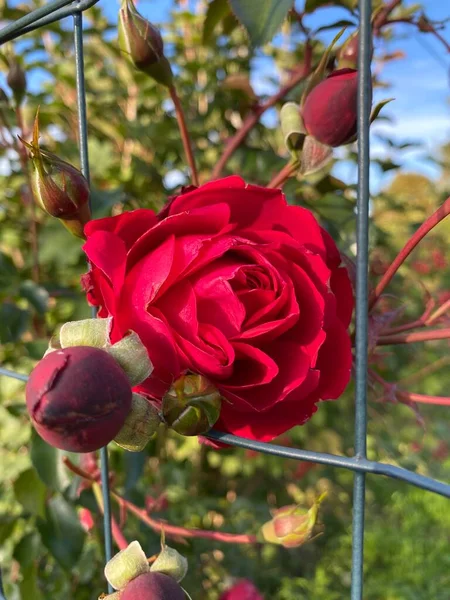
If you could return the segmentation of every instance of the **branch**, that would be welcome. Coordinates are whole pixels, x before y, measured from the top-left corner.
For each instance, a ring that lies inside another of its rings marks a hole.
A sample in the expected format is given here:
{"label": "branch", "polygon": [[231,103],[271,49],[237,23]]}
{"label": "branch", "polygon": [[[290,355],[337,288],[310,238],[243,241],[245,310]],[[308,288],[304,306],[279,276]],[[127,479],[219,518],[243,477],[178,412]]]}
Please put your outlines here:
{"label": "branch", "polygon": [[450,338],[450,328],[445,329],[430,330],[401,334],[397,334],[380,336],[377,341],[377,345],[388,345],[408,343],[437,340],[448,339]]}
{"label": "branch", "polygon": [[450,406],[450,397],[433,396],[416,393],[404,391],[397,391],[397,395],[402,399],[411,402],[416,402],[421,403],[438,405],[445,406]]}
{"label": "branch", "polygon": [[188,164],[190,168],[192,182],[194,186],[199,186],[199,181],[191,142],[186,123],[184,112],[177,92],[175,86],[172,85],[169,89],[171,98],[174,104],[176,116],[185,153]]}
{"label": "branch", "polygon": [[389,283],[399,268],[417,245],[433,228],[447,217],[450,213],[450,197],[429,217],[428,217],[412,236],[405,245],[394,260],[376,287],[369,302],[369,311],[372,310],[378,301],[382,293]]}
{"label": "branch", "polygon": [[299,164],[295,163],[289,162],[274,176],[268,184],[266,188],[277,188],[277,187],[281,188],[286,181],[297,172]]}
{"label": "branch", "polygon": [[280,101],[297,85],[311,73],[311,65],[312,51],[308,42],[305,46],[305,54],[303,66],[293,73],[287,84],[265,102],[255,108],[254,112],[247,117],[241,127],[228,141],[221,157],[213,170],[211,179],[215,179],[219,178],[227,162],[247,136],[250,131],[258,122],[261,115]]}
{"label": "branch", "polygon": [[[223,532],[192,529],[172,525],[162,521],[150,517],[145,510],[140,508],[113,491],[111,491],[112,497],[119,503],[120,507],[124,507],[129,511],[154,530],[159,532],[163,530],[168,536],[188,538],[196,538],[211,539],[219,542],[245,544],[255,544],[260,542],[255,535],[243,534],[236,534]],[[93,489],[95,494],[95,486],[99,487],[96,478],[74,464],[66,455],[62,459],[67,468],[76,474],[88,480],[93,482]],[[115,527],[113,519],[112,523],[113,531],[113,536],[115,530],[120,532],[119,526]]]}
{"label": "branch", "polygon": [[123,505],[143,522],[155,531],[159,532],[164,530],[165,534],[172,537],[195,538],[210,539],[221,542],[243,544],[255,544],[260,542],[255,535],[226,533],[217,531],[208,531],[197,529],[191,529],[170,524],[150,517],[145,510],[141,509],[129,501],[120,496],[116,493],[112,491],[112,496],[118,502]]}

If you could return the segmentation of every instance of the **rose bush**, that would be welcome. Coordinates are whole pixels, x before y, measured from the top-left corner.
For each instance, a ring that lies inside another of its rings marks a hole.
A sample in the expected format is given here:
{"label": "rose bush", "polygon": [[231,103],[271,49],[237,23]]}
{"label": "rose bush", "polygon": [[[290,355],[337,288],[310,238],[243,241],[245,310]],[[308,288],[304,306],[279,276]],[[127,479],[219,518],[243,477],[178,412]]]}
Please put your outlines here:
{"label": "rose bush", "polygon": [[189,190],[174,198],[158,216],[151,210],[141,209],[88,223],[85,228],[87,239],[84,248],[91,264],[91,271],[82,278],[90,303],[100,307],[99,316],[113,316],[112,342],[118,340],[130,330],[136,331],[147,348],[154,367],[153,374],[137,389],[152,399],[160,400],[173,381],[186,371],[203,374],[214,383],[224,398],[217,429],[266,441],[310,418],[318,401],[340,397],[349,380],[351,365],[351,345],[347,330],[353,309],[353,295],[348,275],[334,242],[309,211],[298,206],[289,206],[280,190],[248,185],[238,177],[229,177]]}

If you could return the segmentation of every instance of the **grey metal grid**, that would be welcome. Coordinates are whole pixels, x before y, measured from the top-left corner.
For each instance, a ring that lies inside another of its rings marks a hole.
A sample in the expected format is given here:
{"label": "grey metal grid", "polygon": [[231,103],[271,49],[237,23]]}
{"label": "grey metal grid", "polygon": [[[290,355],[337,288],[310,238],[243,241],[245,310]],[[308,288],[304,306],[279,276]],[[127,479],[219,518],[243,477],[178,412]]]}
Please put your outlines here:
{"label": "grey metal grid", "polygon": [[[231,445],[277,456],[327,465],[350,470],[354,473],[351,600],[363,600],[364,531],[365,519],[365,479],[367,473],[382,475],[408,483],[416,487],[450,498],[450,485],[399,467],[368,460],[366,454],[367,424],[368,311],[369,183],[370,151],[369,142],[369,124],[371,105],[371,20],[372,0],[359,0],[360,33],[359,37],[358,92],[358,183],[356,229],[357,235],[356,288],[355,388],[355,456],[347,457],[286,447],[246,439],[212,430],[208,435],[209,438]],[[83,174],[89,179],[89,169],[83,50],[83,12],[100,0],[55,0],[4,27],[0,32],[0,45],[68,16],[72,16],[74,20],[74,39],[80,143],[80,159]],[[101,450],[101,479],[104,503],[104,531],[105,561],[109,560],[112,555],[111,511],[108,475],[108,458],[107,447]],[[0,367],[0,375],[27,382],[27,376]],[[5,600],[1,577],[0,572],[0,600]]]}

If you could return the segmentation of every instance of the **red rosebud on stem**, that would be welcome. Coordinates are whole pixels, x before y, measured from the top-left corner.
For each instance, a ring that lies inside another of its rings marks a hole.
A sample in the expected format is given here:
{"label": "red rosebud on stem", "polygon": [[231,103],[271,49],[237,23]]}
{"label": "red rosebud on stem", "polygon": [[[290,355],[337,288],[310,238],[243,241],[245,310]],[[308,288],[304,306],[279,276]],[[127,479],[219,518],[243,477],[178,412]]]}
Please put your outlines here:
{"label": "red rosebud on stem", "polygon": [[50,215],[60,219],[71,232],[78,237],[84,238],[83,227],[90,219],[89,197],[90,193],[89,184],[81,172],[70,164],[62,160],[55,155],[40,148],[39,143],[39,124],[37,115],[35,120],[32,144],[21,139],[22,143],[29,149],[33,166],[33,171],[31,179],[33,194],[39,205]]}
{"label": "red rosebud on stem", "polygon": [[32,372],[26,386],[26,399],[28,410],[38,434],[51,445],[67,451],[78,452],[91,452],[108,444],[120,431],[131,408],[132,390],[127,375],[114,359],[104,350],[87,346],[75,346],[49,352],[38,364]]}
{"label": "red rosebud on stem", "polygon": [[131,580],[120,593],[120,600],[185,600],[186,596],[181,586],[170,576],[155,572],[151,572],[139,576]]}
{"label": "red rosebud on stem", "polygon": [[136,68],[150,76],[160,83],[169,87],[172,85],[172,73],[170,65],[164,55],[164,47],[162,38],[158,29],[137,11],[132,0],[123,0],[122,5],[119,11],[119,43],[123,52],[127,54]]}
{"label": "red rosebud on stem", "polygon": [[357,130],[357,71],[353,69],[341,69],[332,73],[324,80],[311,90],[306,99],[302,109],[303,122],[308,133],[321,143],[333,147],[340,146],[352,140]]}

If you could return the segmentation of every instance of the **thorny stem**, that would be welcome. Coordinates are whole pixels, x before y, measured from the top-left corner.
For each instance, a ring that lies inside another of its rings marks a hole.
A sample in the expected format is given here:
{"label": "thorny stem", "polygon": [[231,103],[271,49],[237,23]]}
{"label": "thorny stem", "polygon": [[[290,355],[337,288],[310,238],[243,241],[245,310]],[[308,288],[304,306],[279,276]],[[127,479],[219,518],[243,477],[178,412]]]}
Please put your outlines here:
{"label": "thorny stem", "polygon": [[439,405],[450,406],[450,397],[434,396],[421,394],[398,389],[396,384],[393,384],[387,381],[372,369],[369,369],[369,374],[371,378],[377,382],[387,391],[392,391],[394,396],[398,399],[403,400],[408,403],[413,402]]}
{"label": "thorny stem", "polygon": [[369,311],[372,310],[378,301],[382,293],[405,260],[419,243],[430,231],[450,214],[450,197],[431,215],[425,221],[417,230],[408,241],[389,267],[372,294],[369,304]]}
{"label": "thorny stem", "polygon": [[199,181],[193,152],[190,138],[187,127],[184,113],[179,96],[174,85],[172,85],[169,89],[171,98],[174,104],[176,116],[181,136],[186,158],[191,171],[191,177],[193,185],[199,186]]}
{"label": "thorny stem", "polygon": [[425,341],[448,339],[450,338],[450,327],[445,329],[439,329],[407,333],[403,334],[397,334],[380,336],[377,341],[377,345],[386,345],[410,343]]}
{"label": "thorny stem", "polygon": [[309,75],[311,71],[311,64],[312,52],[310,44],[307,42],[305,46],[305,54],[303,66],[293,73],[287,84],[282,87],[277,93],[273,95],[265,102],[257,106],[253,112],[244,121],[241,127],[228,141],[221,157],[213,170],[211,179],[215,179],[219,178],[227,162],[247,136],[250,131],[258,122],[263,113],[280,101],[297,85]]}
{"label": "thorny stem", "polygon": [[[40,278],[39,273],[38,242],[37,225],[34,199],[32,196],[31,183],[28,166],[27,152],[22,143],[17,143],[18,151],[22,170],[27,180],[27,191],[29,196],[30,216],[30,240],[32,259],[32,278],[35,283],[38,283]],[[19,130],[22,138],[26,137],[25,125],[21,106],[16,106],[16,117]]]}
{"label": "thorny stem", "polygon": [[425,325],[428,326],[434,322],[448,311],[450,311],[450,299],[446,301],[436,310],[436,311],[429,316],[425,322]]}
{"label": "thorny stem", "polygon": [[[111,494],[114,499],[119,503],[120,507],[124,507],[129,511],[154,530],[159,532],[163,530],[169,536],[188,538],[195,538],[212,539],[218,541],[227,543],[254,544],[258,543],[256,535],[240,534],[236,534],[223,532],[192,529],[172,525],[162,521],[150,517],[144,509],[141,509],[112,490]],[[76,474],[93,482],[93,487],[98,484],[95,477],[85,471],[76,465],[67,457],[63,457],[63,461],[67,468]]]}
{"label": "thorny stem", "polygon": [[399,333],[413,329],[426,326],[427,324],[427,320],[430,316],[435,305],[434,299],[430,298],[427,302],[426,307],[421,317],[414,321],[393,327],[389,327],[381,330],[380,335],[384,336]]}
{"label": "thorny stem", "polygon": [[266,188],[273,188],[282,187],[285,182],[292,176],[295,174],[298,169],[298,163],[289,162],[274,176],[268,184]]}

